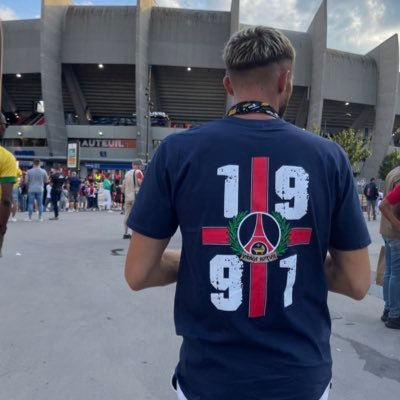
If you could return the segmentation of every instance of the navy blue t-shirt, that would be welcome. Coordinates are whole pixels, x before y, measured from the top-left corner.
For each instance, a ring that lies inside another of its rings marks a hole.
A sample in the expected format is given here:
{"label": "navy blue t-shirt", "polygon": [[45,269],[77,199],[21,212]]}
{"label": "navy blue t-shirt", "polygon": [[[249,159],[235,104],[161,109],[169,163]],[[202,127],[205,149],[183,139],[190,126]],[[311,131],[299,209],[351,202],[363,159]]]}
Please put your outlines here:
{"label": "navy blue t-shirt", "polygon": [[152,160],[128,223],[132,230],[156,239],[170,238],[179,226],[182,233],[182,254],[175,297],[175,321],[177,334],[184,337],[176,373],[180,387],[189,400],[262,400],[319,400],[331,378],[331,358],[329,341],[331,330],[323,265],[329,246],[342,251],[364,248],[371,243],[362,213],[347,156],[337,144],[297,128],[282,120],[250,120],[228,117],[179,134],[171,135],[162,143]]}
{"label": "navy blue t-shirt", "polygon": [[78,193],[81,185],[81,182],[79,178],[75,176],[76,177],[72,177],[69,179],[70,191],[70,192],[74,193]]}

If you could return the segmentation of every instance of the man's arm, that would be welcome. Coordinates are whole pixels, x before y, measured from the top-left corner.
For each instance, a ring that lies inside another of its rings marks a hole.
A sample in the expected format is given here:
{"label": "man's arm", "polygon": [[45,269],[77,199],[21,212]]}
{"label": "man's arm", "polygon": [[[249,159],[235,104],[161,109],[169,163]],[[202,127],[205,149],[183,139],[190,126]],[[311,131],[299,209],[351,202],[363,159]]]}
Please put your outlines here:
{"label": "man's arm", "polygon": [[325,271],[328,287],[330,291],[342,294],[350,297],[356,300],[362,300],[367,293],[371,283],[370,269],[370,262],[367,247],[361,249],[352,251],[342,251],[331,248],[326,260],[325,263]]}
{"label": "man's arm", "polygon": [[0,203],[0,235],[3,236],[5,235],[7,228],[7,223],[10,215],[12,202],[12,195],[13,183],[1,183],[1,194],[2,192]]}
{"label": "man's arm", "polygon": [[136,232],[134,232],[129,248],[125,268],[125,278],[132,290],[138,291],[149,287],[164,286],[176,282],[179,266],[181,254],[181,250],[165,250],[170,240],[169,238],[160,240],[147,237]]}
{"label": "man's arm", "polygon": [[393,205],[388,202],[386,198],[380,203],[379,209],[387,220],[392,224],[393,228],[399,231],[400,231],[400,220],[395,216],[394,211]]}
{"label": "man's arm", "polygon": [[138,186],[140,187],[142,184],[144,176],[141,170],[135,170],[135,175]]}

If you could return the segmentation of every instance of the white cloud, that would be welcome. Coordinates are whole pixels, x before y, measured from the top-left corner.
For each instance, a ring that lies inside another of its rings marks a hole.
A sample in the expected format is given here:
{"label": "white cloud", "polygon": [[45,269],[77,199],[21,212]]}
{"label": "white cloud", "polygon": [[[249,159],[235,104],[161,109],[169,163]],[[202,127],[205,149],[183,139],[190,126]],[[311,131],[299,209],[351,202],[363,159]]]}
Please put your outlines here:
{"label": "white cloud", "polygon": [[[392,4],[388,0],[337,0],[328,2],[328,46],[349,52],[366,53],[390,37],[396,32],[400,32],[400,22],[389,27],[386,21],[389,14],[389,4]],[[241,0],[241,23],[252,25],[261,24],[289,30],[306,31],[320,5],[322,0],[267,0]],[[231,0],[156,0],[158,5],[162,7],[174,7],[219,10],[230,10]],[[393,4],[390,13],[398,12],[399,8],[393,9]]]}
{"label": "white cloud", "polygon": [[185,8],[194,9],[203,9],[224,11],[229,10],[230,6],[231,0],[213,0],[215,1],[207,0],[156,0],[156,3],[161,7]]}
{"label": "white cloud", "polygon": [[[299,4],[299,0],[269,0],[268,3],[264,0],[241,0],[241,23],[252,25],[261,24],[273,26],[291,30],[298,30],[307,29],[310,19],[311,14],[315,9],[320,0],[307,0],[307,8]],[[205,9],[222,11],[226,11],[230,10],[231,0],[156,0],[158,5],[162,7],[190,8],[197,9]]]}
{"label": "white cloud", "polygon": [[156,3],[161,7],[167,7],[178,8],[182,7],[180,3],[180,0],[156,0]]}
{"label": "white cloud", "polygon": [[371,50],[383,42],[395,33],[400,31],[400,23],[395,26],[388,27],[385,20],[388,10],[383,0],[368,0],[362,3],[353,1],[346,6],[336,2],[329,11],[329,30],[328,41],[329,47],[338,48],[342,50],[350,51],[364,54]]}
{"label": "white cloud", "polygon": [[289,0],[285,1],[277,0],[242,0],[240,13],[241,15],[241,22],[252,25],[259,24],[272,26],[277,28],[293,30],[306,30],[311,21],[312,14],[316,11],[314,5],[315,1],[310,1],[308,6],[304,6],[304,4],[300,7],[297,0]]}
{"label": "white cloud", "polygon": [[0,18],[3,20],[14,20],[18,19],[18,17],[14,10],[6,6],[2,5],[0,5]]}
{"label": "white cloud", "polygon": [[88,5],[93,5],[95,4],[91,1],[75,1],[74,4],[77,5],[83,5],[90,6]]}

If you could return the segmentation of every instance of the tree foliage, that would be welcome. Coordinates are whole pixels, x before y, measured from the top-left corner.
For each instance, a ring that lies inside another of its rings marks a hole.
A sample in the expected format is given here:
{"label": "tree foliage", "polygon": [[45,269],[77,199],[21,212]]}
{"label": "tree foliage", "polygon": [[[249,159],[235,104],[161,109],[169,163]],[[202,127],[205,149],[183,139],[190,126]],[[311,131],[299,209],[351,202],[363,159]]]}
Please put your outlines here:
{"label": "tree foliage", "polygon": [[343,130],[336,134],[329,136],[331,140],[339,144],[344,150],[348,156],[354,172],[354,168],[356,167],[359,162],[363,162],[372,154],[368,148],[368,142],[364,139],[351,128]]}
{"label": "tree foliage", "polygon": [[385,180],[388,173],[393,169],[398,166],[400,166],[400,154],[398,151],[394,150],[386,155],[383,160],[379,168],[379,173],[378,171],[379,177],[380,179]]}
{"label": "tree foliage", "polygon": [[354,172],[358,172],[358,164],[365,161],[371,154],[370,150],[368,148],[369,142],[360,136],[361,135],[351,128],[343,130],[335,134],[323,134],[318,127],[313,127],[312,131],[317,134],[337,143],[342,147],[347,154]]}

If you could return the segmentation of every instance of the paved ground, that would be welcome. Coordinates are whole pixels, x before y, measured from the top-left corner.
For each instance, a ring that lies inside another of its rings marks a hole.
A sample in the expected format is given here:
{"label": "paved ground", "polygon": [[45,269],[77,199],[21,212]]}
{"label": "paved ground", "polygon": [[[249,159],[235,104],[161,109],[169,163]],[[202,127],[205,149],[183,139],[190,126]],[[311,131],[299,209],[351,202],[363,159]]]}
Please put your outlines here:
{"label": "paved ground", "polygon": [[[0,400],[175,400],[174,394],[169,389],[169,378],[176,363],[180,340],[175,336],[172,318],[174,287],[147,290],[139,293],[130,292],[124,281],[123,274],[124,256],[128,242],[121,240],[122,216],[118,213],[63,213],[59,222],[18,222],[10,225],[3,256],[0,260]],[[333,323],[332,349],[334,360],[334,387],[330,400],[398,400],[400,391],[400,332],[387,329],[378,319],[382,311],[381,288],[372,286],[370,295],[360,303],[338,295],[331,295],[330,301]],[[373,221],[369,225],[374,241],[371,251],[372,264],[375,269],[381,241],[377,231],[378,223]],[[180,245],[180,238],[177,234],[172,243],[173,248]]]}

